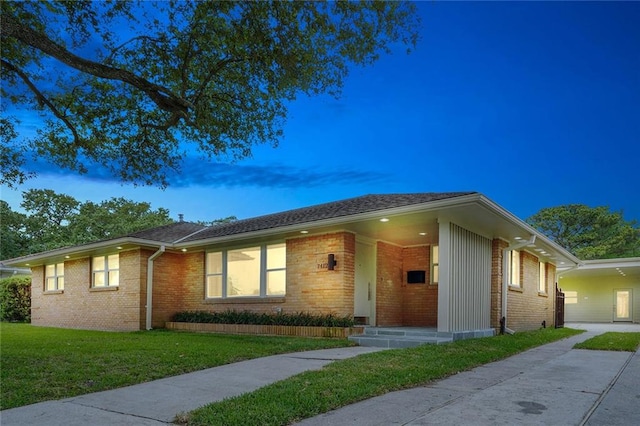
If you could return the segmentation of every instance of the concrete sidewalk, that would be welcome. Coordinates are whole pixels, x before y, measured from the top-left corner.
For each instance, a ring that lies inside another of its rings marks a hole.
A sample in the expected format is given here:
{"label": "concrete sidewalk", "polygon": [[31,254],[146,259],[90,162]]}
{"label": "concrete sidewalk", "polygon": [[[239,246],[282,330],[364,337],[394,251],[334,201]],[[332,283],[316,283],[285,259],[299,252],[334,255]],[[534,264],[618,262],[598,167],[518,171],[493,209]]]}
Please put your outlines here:
{"label": "concrete sidewalk", "polygon": [[635,353],[581,350],[572,349],[574,344],[606,331],[640,331],[640,324],[567,324],[568,327],[588,330],[583,334],[539,347],[500,361],[488,364],[434,383],[428,386],[394,392],[364,401],[300,422],[303,426],[332,425],[515,425],[640,425],[640,350]]}
{"label": "concrete sidewalk", "polygon": [[[303,421],[302,425],[474,424],[615,425],[640,425],[640,352],[633,353],[575,350],[570,348],[577,342],[611,329],[622,331],[640,331],[640,325],[630,325],[625,328],[612,324],[598,325],[568,324],[567,327],[588,329],[586,333],[536,348],[510,358],[455,375],[427,386],[383,395]],[[378,350],[378,348],[352,347],[279,355],[246,361],[114,390],[89,394],[64,400],[45,402],[0,412],[0,424],[4,426],[27,425],[75,426],[94,425],[159,425],[171,423],[176,415],[225,398],[248,392],[307,370],[319,369],[331,362]]]}

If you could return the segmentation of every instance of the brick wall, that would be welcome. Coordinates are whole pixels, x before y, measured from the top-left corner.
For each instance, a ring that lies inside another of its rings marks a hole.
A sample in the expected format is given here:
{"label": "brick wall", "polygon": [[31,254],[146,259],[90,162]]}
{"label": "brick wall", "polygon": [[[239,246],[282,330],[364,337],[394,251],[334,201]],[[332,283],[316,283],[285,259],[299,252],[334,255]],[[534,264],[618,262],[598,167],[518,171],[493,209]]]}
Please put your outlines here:
{"label": "brick wall", "polygon": [[[402,281],[403,326],[437,326],[438,298],[438,289],[437,285],[430,285],[430,246],[421,246],[417,247],[403,248],[402,253],[403,264]],[[426,270],[426,284],[407,284],[407,272],[411,270]]]}
{"label": "brick wall", "polygon": [[90,258],[65,261],[65,280],[64,291],[44,293],[44,267],[32,268],[32,324],[42,326],[104,330],[138,330],[140,325],[140,251],[134,250],[120,253],[120,278],[119,287],[109,290],[91,288],[91,273]]}
{"label": "brick wall", "polygon": [[[183,285],[188,296],[181,301],[185,309],[215,311],[234,310],[272,313],[279,311],[288,313],[305,312],[316,314],[334,314],[340,316],[353,316],[354,303],[353,299],[355,276],[355,235],[347,232],[304,237],[287,240],[287,269],[286,273],[287,288],[285,297],[212,300],[204,301],[204,254],[199,258],[189,258],[187,267],[190,276]],[[334,254],[337,265],[334,270],[327,270],[327,258],[330,253]]]}
{"label": "brick wall", "polygon": [[502,316],[502,299],[503,277],[503,251],[509,244],[505,241],[496,239],[492,241],[492,266],[491,289],[491,317],[490,321],[491,327],[499,331],[500,329],[500,320]]}
{"label": "brick wall", "polygon": [[402,247],[397,246],[382,242],[377,243],[376,275],[377,279],[376,286],[376,321],[378,326],[402,326],[404,321],[402,305],[403,301],[402,287],[404,282],[403,277],[403,264],[402,259],[403,251]]}

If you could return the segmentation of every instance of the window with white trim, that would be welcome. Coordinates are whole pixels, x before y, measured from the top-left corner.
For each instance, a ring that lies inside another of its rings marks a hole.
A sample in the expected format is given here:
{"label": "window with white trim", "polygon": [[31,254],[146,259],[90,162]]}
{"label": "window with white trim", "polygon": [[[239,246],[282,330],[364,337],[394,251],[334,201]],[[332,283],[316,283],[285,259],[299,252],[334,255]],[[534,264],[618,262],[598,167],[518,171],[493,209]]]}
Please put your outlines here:
{"label": "window with white trim", "polygon": [[92,287],[96,288],[111,287],[115,287],[119,286],[119,254],[112,254],[114,255],[96,256],[92,258]]}
{"label": "window with white trim", "polygon": [[516,250],[511,250],[509,253],[509,285],[517,287],[521,287],[520,274],[520,251]]}
{"label": "window with white trim", "polygon": [[277,296],[284,296],[286,292],[286,247],[285,243],[264,245],[238,249],[210,252],[206,253],[206,277],[205,294],[206,298],[264,297]]}
{"label": "window with white trim", "polygon": [[431,248],[431,283],[436,285],[439,281],[439,245],[432,245]]}
{"label": "window with white trim", "polygon": [[50,264],[45,267],[46,271],[45,276],[45,291],[55,291],[64,289],[64,263],[58,263],[56,264]]}
{"label": "window with white trim", "polygon": [[539,265],[539,286],[538,291],[541,293],[547,293],[547,284],[546,267],[546,263],[544,262],[540,262]]}

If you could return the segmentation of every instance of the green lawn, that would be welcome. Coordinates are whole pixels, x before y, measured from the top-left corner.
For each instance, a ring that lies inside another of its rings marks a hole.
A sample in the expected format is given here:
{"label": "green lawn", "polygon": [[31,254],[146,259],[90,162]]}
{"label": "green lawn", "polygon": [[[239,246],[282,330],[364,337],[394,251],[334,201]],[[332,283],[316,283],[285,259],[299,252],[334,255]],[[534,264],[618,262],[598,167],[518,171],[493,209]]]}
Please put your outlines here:
{"label": "green lawn", "polygon": [[635,352],[640,346],[640,332],[607,332],[593,337],[583,342],[574,345],[574,348],[579,349],[601,350],[616,351],[624,351]]}
{"label": "green lawn", "polygon": [[478,339],[460,341],[444,345],[426,345],[415,348],[377,352],[329,364],[321,370],[306,372],[262,388],[250,393],[209,405],[195,411],[181,419],[190,425],[284,425],[388,392],[418,386],[483,364],[501,359],[540,345],[581,333],[581,330],[548,328],[535,331]]}
{"label": "green lawn", "polygon": [[276,354],[350,345],[346,340],[280,337],[238,336],[174,332],[159,330],[148,332],[105,332],[36,327],[26,324],[0,323],[0,409],[4,409],[125,386],[239,361]]}

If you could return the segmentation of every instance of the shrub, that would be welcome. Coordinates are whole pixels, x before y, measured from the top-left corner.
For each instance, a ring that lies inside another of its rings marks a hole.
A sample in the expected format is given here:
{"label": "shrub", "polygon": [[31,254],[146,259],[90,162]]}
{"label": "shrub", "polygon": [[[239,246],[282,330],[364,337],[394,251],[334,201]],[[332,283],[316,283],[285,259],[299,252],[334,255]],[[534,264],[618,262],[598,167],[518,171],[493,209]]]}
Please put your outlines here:
{"label": "shrub", "polygon": [[31,276],[17,276],[0,280],[0,320],[4,321],[21,322],[30,322],[31,294]]}
{"label": "shrub", "polygon": [[268,313],[258,313],[247,311],[241,311],[228,310],[221,312],[195,311],[186,311],[175,314],[173,320],[175,322],[200,323],[233,324],[270,325],[301,326],[340,327],[351,327],[355,325],[353,318],[349,316],[341,317],[331,314],[327,314],[317,315],[309,313],[301,312],[289,314],[285,313],[270,314]]}

